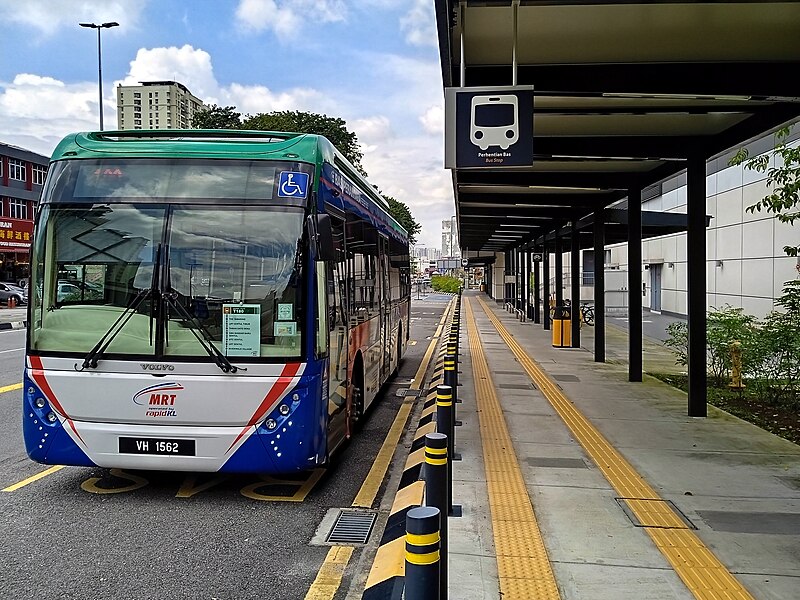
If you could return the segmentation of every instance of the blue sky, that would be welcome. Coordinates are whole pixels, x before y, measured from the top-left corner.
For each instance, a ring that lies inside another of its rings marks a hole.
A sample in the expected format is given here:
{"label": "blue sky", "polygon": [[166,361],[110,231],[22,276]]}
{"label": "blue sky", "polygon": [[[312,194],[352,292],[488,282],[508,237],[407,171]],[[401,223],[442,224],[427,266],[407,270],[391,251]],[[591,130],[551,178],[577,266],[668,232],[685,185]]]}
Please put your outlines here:
{"label": "blue sky", "polygon": [[0,23],[0,140],[48,155],[62,136],[72,131],[98,128],[96,31],[78,27],[78,22],[120,22],[120,27],[102,31],[105,128],[116,126],[116,85],[166,79],[180,81],[205,102],[234,106],[246,114],[283,110],[307,110],[344,118],[362,145],[365,166],[371,182],[408,205],[423,228],[418,242],[440,247],[440,223],[454,213],[451,178],[443,168],[443,107],[441,79],[432,0],[0,0],[3,19]]}

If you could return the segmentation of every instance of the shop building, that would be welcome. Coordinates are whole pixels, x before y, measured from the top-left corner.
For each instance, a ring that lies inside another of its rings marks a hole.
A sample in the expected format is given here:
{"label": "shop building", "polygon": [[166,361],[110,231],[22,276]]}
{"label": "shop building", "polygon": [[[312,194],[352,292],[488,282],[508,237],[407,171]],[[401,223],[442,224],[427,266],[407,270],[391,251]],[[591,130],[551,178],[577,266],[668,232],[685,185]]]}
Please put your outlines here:
{"label": "shop building", "polygon": [[0,142],[0,281],[19,282],[29,276],[30,250],[32,238],[34,213],[43,186],[49,158],[28,150]]}

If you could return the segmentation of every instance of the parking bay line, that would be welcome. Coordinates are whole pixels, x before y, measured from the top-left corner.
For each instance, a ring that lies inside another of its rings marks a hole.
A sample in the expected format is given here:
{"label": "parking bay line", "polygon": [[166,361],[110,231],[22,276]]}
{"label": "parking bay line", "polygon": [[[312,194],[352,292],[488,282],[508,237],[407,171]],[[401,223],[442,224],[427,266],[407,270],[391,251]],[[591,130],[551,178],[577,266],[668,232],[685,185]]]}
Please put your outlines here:
{"label": "parking bay line", "polygon": [[56,465],[45,470],[3,489],[2,492],[11,492],[15,491],[64,468],[64,465]]}
{"label": "parking bay line", "polygon": [[20,381],[20,383],[10,385],[2,387],[0,387],[0,394],[4,393],[21,389],[23,385]]}

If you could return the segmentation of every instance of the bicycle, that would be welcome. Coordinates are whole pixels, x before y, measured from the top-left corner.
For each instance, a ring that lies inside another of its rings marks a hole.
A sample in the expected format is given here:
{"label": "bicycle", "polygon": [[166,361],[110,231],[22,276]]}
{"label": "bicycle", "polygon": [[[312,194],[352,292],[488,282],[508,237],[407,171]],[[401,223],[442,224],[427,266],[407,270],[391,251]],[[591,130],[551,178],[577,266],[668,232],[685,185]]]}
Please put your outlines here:
{"label": "bicycle", "polygon": [[583,302],[580,306],[581,321],[592,327],[595,321],[594,306]]}

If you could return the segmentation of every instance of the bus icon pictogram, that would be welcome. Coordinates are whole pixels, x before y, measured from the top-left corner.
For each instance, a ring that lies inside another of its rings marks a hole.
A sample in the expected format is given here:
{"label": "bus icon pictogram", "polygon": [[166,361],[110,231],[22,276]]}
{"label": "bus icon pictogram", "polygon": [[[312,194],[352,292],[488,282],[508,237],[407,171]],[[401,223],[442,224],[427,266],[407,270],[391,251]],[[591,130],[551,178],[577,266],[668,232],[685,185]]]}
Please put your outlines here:
{"label": "bus icon pictogram", "polygon": [[506,94],[493,96],[485,95],[473,96],[471,103],[470,134],[470,141],[482,150],[486,150],[491,146],[499,146],[502,150],[506,150],[519,139],[519,117],[517,96],[512,94]]}

